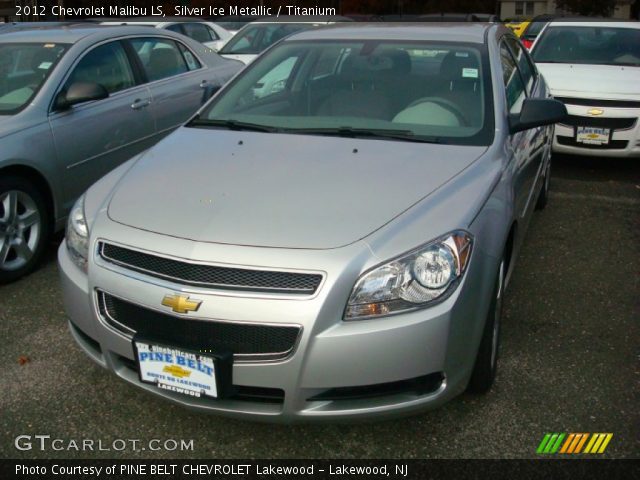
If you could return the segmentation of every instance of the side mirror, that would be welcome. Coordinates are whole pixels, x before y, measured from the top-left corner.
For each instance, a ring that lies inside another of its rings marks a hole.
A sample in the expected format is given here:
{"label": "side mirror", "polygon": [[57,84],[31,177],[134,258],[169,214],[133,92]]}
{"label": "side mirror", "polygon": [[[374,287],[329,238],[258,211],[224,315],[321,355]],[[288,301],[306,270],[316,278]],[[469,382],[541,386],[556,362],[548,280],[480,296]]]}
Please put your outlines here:
{"label": "side mirror", "polygon": [[75,82],[70,85],[66,91],[60,92],[56,101],[56,108],[63,110],[69,108],[74,105],[90,101],[100,100],[109,97],[109,93],[103,85],[92,82]]}
{"label": "side mirror", "polygon": [[565,105],[561,102],[557,100],[548,98],[550,99],[526,99],[523,103],[520,114],[509,114],[509,130],[511,134],[521,131],[533,128],[557,123],[565,119],[568,114]]}
{"label": "side mirror", "polygon": [[201,102],[202,106],[203,105],[214,95],[220,90],[222,86],[220,85],[213,85],[207,84],[203,89],[203,96]]}

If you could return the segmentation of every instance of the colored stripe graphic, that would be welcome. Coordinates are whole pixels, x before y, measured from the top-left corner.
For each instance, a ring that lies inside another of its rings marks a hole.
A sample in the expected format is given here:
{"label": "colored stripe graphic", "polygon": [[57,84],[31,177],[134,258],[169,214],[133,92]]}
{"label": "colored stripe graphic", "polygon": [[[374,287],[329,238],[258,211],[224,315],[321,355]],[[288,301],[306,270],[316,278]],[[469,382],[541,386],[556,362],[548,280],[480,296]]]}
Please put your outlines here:
{"label": "colored stripe graphic", "polygon": [[[582,453],[589,454],[602,454],[606,449],[613,436],[613,433],[571,433],[567,434],[563,433],[546,433],[536,451],[539,454],[578,454]],[[583,448],[586,442],[586,448]]]}
{"label": "colored stripe graphic", "polygon": [[605,450],[611,440],[613,436],[613,434],[611,433],[607,433],[605,439],[601,445],[601,446],[598,452],[596,453],[600,454],[604,453]]}
{"label": "colored stripe graphic", "polygon": [[586,434],[582,434],[581,433],[582,437],[575,449],[576,450],[572,453],[580,453],[589,435],[585,433]]}
{"label": "colored stripe graphic", "polygon": [[584,453],[597,454],[602,454],[606,449],[614,434],[608,433],[594,433],[587,446]]}
{"label": "colored stripe graphic", "polygon": [[543,439],[537,449],[536,453],[541,454],[544,452],[545,447],[551,436],[551,434],[547,433],[543,438]]}
{"label": "colored stripe graphic", "polygon": [[537,450],[537,453],[542,454],[555,454],[561,446],[562,442],[566,435],[565,433],[549,433],[544,436]]}

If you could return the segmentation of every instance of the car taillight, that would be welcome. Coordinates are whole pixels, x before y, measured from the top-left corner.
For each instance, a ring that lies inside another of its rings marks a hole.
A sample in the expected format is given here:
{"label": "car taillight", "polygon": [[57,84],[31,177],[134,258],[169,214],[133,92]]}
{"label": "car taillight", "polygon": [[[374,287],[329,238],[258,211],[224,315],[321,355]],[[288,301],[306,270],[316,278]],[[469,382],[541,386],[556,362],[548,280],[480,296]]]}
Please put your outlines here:
{"label": "car taillight", "polygon": [[524,46],[528,49],[530,49],[533,44],[533,41],[528,39],[523,39],[521,40]]}

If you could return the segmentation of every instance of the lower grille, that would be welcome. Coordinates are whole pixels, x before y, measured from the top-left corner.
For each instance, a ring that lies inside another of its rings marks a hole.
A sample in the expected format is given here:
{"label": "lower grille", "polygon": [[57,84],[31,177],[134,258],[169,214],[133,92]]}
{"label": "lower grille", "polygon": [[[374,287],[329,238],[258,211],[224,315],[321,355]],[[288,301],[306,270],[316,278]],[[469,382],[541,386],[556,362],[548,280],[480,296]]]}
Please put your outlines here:
{"label": "lower grille", "polygon": [[194,263],[166,258],[100,241],[99,248],[99,254],[106,261],[144,274],[180,283],[180,284],[210,288],[251,292],[281,293],[303,295],[311,295],[316,292],[323,278],[321,274],[248,269],[244,268],[228,267]]}
{"label": "lower grille", "polygon": [[104,320],[113,328],[130,337],[137,333],[141,337],[192,350],[234,354],[235,359],[241,361],[270,361],[284,359],[292,354],[296,346],[301,330],[299,326],[285,326],[198,320],[172,316],[148,309],[99,291],[97,296],[99,310]]}
{"label": "lower grille", "polygon": [[628,141],[622,140],[613,140],[606,144],[599,145],[593,144],[587,144],[578,142],[572,137],[558,136],[557,137],[557,142],[561,145],[571,146],[576,147],[599,150],[625,149],[628,145]]}
{"label": "lower grille", "polygon": [[307,401],[322,401],[359,400],[399,394],[425,395],[435,392],[442,384],[444,380],[444,375],[440,372],[410,379],[388,383],[361,386],[347,387],[339,387],[328,390],[307,399]]}

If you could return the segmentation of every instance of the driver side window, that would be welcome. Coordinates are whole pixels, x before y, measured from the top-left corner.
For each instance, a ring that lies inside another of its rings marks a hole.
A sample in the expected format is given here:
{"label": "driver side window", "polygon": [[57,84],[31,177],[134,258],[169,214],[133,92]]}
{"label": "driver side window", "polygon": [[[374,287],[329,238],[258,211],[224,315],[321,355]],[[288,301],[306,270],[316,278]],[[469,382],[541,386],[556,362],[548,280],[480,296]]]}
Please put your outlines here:
{"label": "driver side window", "polygon": [[135,86],[135,79],[125,51],[120,42],[112,42],[97,47],[85,55],[75,67],[65,86],[67,89],[72,83],[79,82],[87,82],[100,84],[105,87],[110,94]]}
{"label": "driver side window", "polygon": [[518,114],[521,110],[522,104],[526,96],[525,87],[517,65],[504,41],[500,47],[500,56],[503,73],[503,78],[506,94],[507,104],[508,110],[510,114]]}

